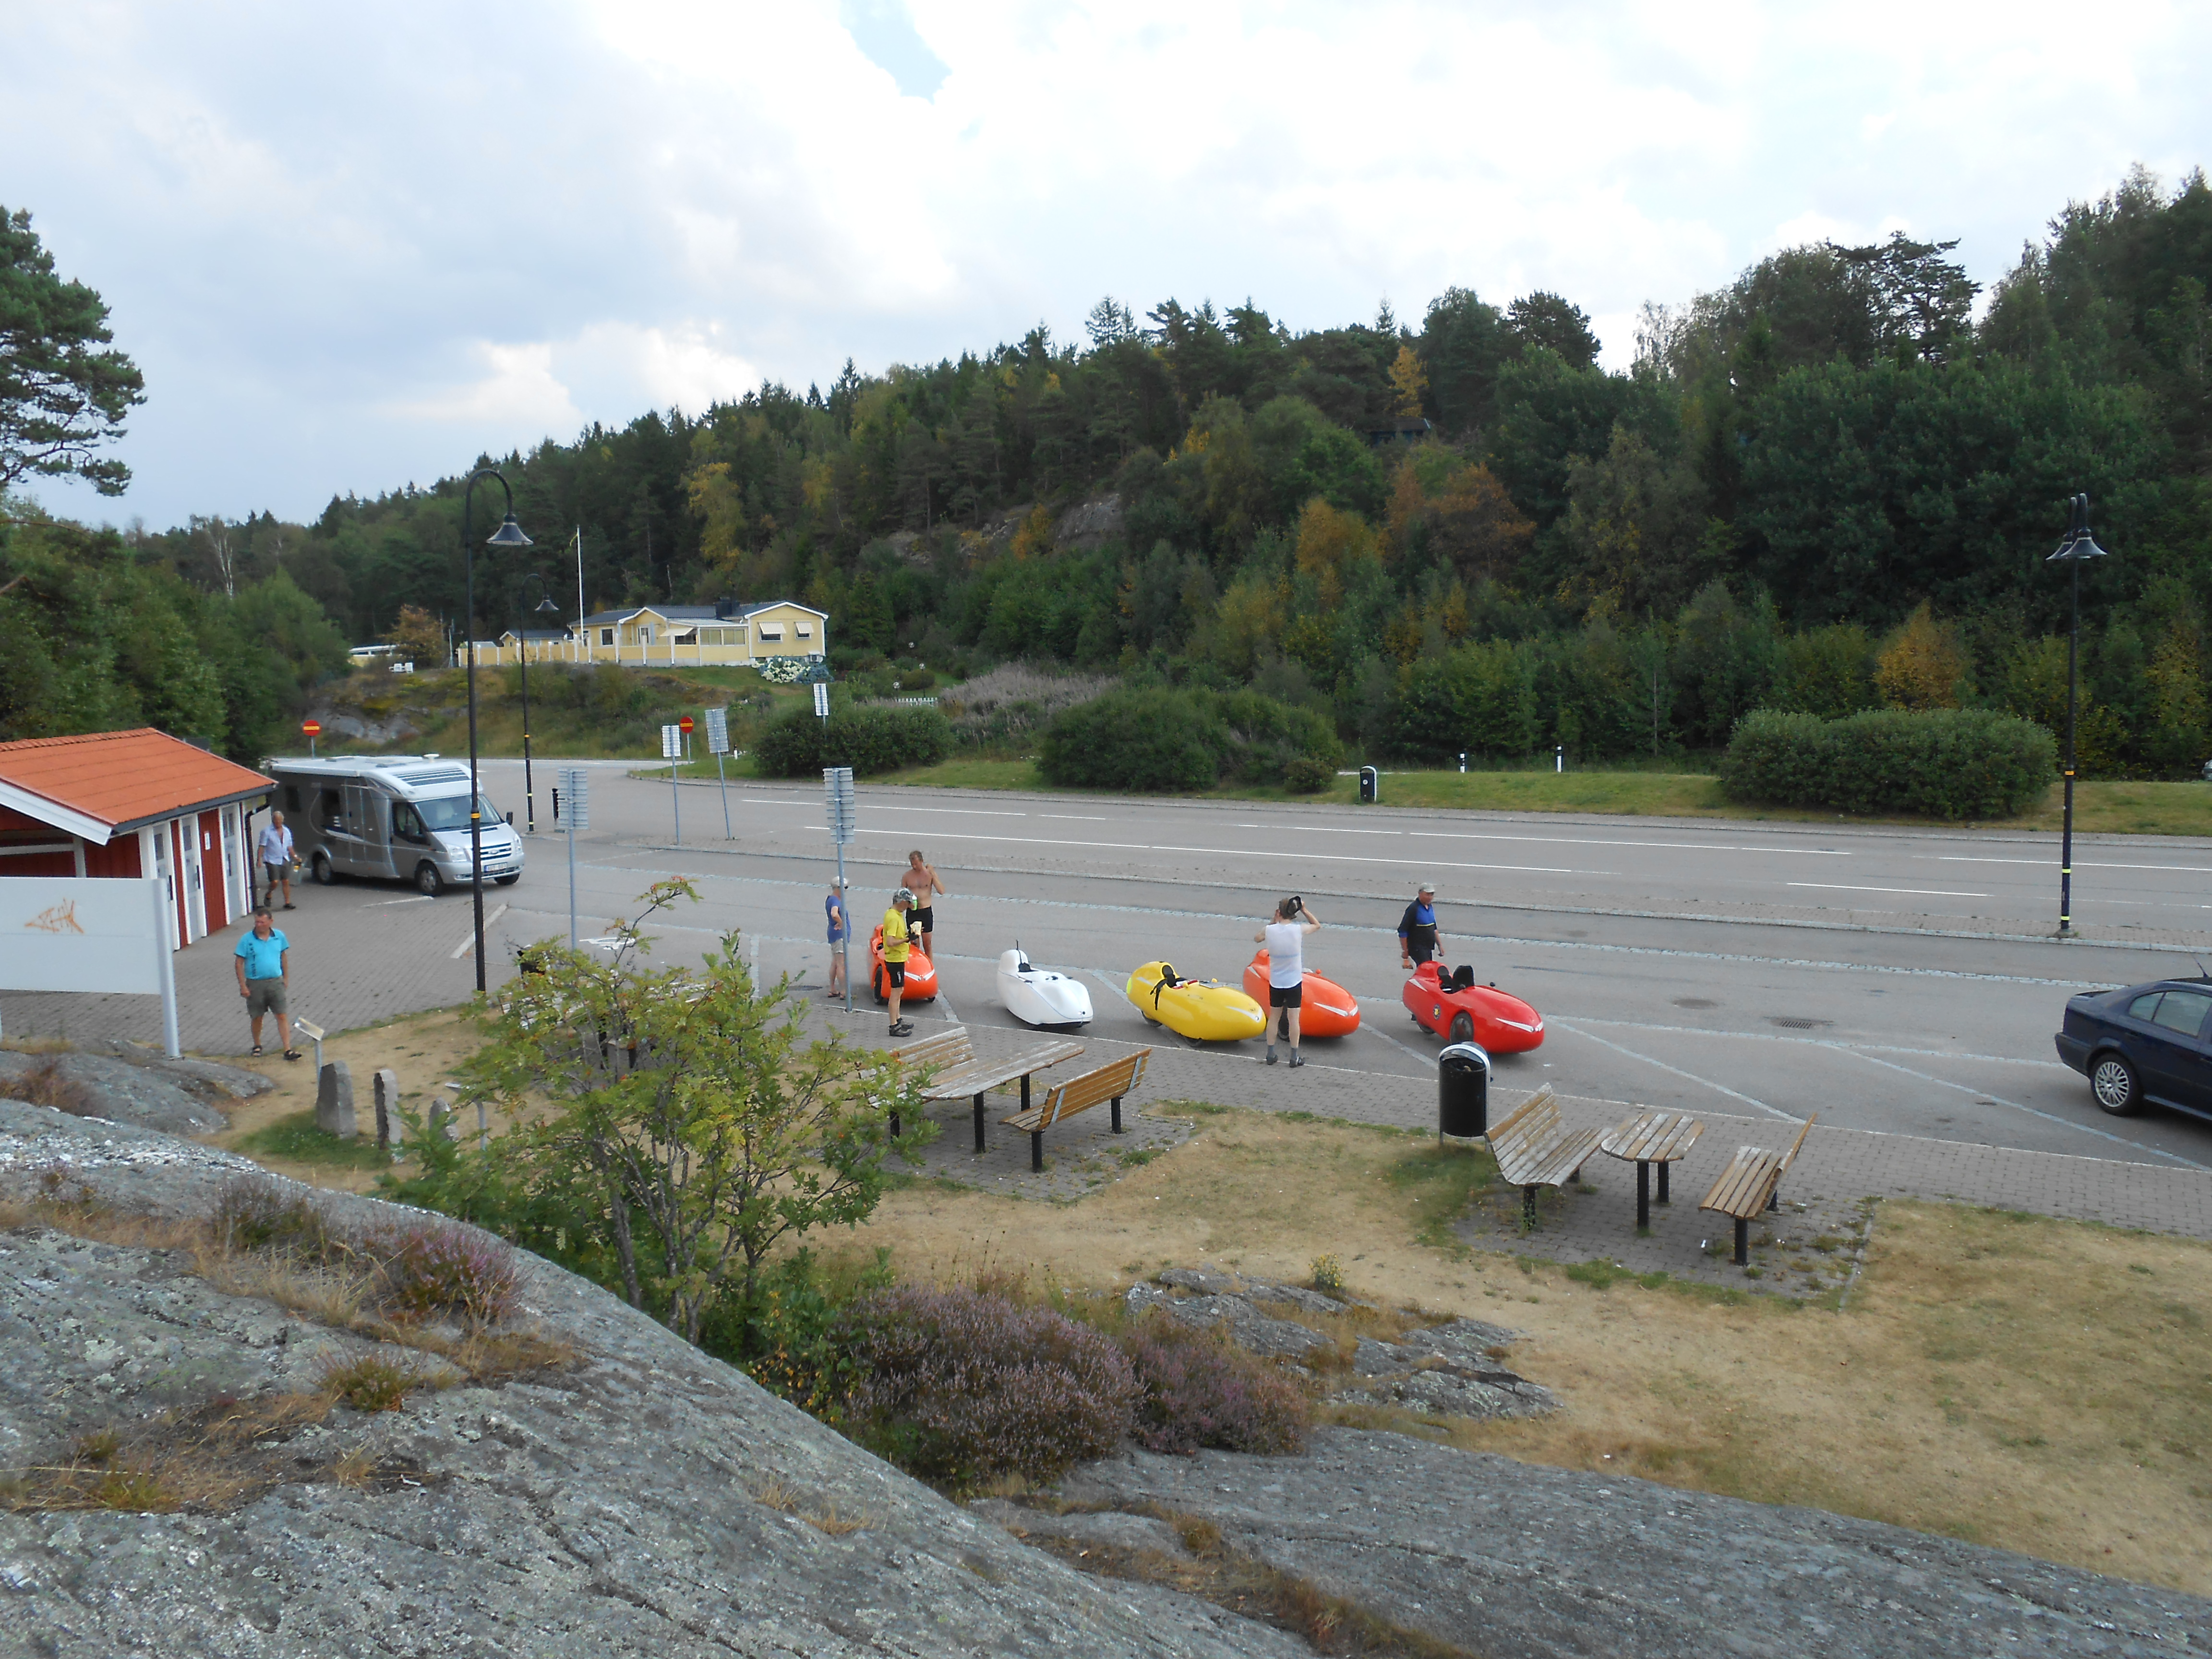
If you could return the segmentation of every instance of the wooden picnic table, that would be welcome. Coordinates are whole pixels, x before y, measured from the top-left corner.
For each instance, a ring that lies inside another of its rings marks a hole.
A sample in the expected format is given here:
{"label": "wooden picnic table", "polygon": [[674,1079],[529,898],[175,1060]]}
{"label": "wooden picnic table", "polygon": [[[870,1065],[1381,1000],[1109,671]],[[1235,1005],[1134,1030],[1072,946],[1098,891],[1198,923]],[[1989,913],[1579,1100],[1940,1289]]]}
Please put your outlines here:
{"label": "wooden picnic table", "polygon": [[1084,1044],[1062,1039],[1039,1043],[1000,1060],[975,1058],[936,1075],[921,1092],[926,1099],[939,1101],[973,1097],[975,1148],[978,1153],[985,1150],[984,1097],[991,1090],[1004,1088],[1018,1079],[1022,1112],[1031,1110],[1030,1080],[1032,1074],[1084,1054]]}
{"label": "wooden picnic table", "polygon": [[1638,1229],[1650,1227],[1650,1167],[1656,1163],[1659,1170],[1658,1203],[1668,1204],[1668,1165],[1684,1157],[1703,1131],[1702,1122],[1675,1111],[1648,1110],[1605,1132],[1599,1141],[1600,1151],[1616,1158],[1636,1163],[1638,1174]]}

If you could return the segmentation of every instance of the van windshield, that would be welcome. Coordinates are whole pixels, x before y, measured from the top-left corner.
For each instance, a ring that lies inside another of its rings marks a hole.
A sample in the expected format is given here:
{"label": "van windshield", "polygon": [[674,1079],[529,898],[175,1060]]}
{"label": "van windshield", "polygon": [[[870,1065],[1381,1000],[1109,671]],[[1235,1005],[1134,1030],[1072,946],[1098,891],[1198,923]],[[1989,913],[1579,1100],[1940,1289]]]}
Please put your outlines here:
{"label": "van windshield", "polygon": [[[463,794],[417,801],[412,804],[427,828],[434,831],[465,831],[469,828],[468,798]],[[503,821],[487,799],[479,795],[478,799],[483,823],[488,827]]]}

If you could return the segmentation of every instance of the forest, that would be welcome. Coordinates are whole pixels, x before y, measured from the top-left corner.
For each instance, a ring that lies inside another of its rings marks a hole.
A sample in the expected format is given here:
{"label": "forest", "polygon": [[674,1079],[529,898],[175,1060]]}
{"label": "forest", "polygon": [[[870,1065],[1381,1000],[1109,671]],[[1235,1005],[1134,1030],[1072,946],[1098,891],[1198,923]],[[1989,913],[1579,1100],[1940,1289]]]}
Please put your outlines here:
{"label": "forest", "polygon": [[[1455,287],[1423,313],[1297,333],[1255,305],[1097,302],[1076,342],[1037,330],[987,351],[793,389],[775,383],[700,412],[659,411],[501,459],[534,553],[477,568],[478,638],[521,621],[531,570],[573,605],[577,535],[590,605],[795,596],[828,611],[839,672],[921,664],[957,678],[1014,659],[1115,673],[1131,684],[1255,690],[1324,715],[1364,757],[1513,761],[1560,747],[1578,761],[1714,750],[1755,707],[1838,715],[1875,707],[1996,708],[2063,725],[2067,568],[2048,565],[2075,493],[2087,492],[2105,558],[2081,569],[2083,764],[2092,775],[2181,775],[2212,753],[2205,619],[2212,596],[2212,191],[2200,171],[2169,187],[2140,169],[2100,200],[2069,204],[1984,296],[1943,240],[1790,247],[1686,303],[1646,305],[1627,369],[1605,369],[1586,314],[1565,296],[1537,291],[1502,305]],[[161,532],[17,524],[0,532],[7,575],[41,559],[66,567],[87,603],[167,610],[210,639],[225,625],[275,629],[295,687],[330,658],[313,609],[350,641],[380,637],[414,605],[461,629],[460,489],[454,480],[331,501],[313,524],[201,520]],[[0,600],[31,621],[64,686],[97,683],[64,592],[33,583]],[[0,724],[18,735],[58,714],[33,714],[20,664],[0,672]],[[93,719],[90,693],[59,690],[40,706]],[[242,743],[258,718],[228,690],[228,738]]]}

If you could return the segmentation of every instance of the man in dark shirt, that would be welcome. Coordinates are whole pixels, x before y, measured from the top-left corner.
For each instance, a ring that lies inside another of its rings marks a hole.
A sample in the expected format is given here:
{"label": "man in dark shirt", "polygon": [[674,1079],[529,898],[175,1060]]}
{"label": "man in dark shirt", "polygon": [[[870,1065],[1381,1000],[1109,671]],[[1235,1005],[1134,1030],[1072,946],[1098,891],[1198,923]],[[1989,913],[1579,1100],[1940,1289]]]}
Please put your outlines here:
{"label": "man in dark shirt", "polygon": [[1417,897],[1404,911],[1398,930],[1401,950],[1401,965],[1407,969],[1436,958],[1440,954],[1440,937],[1433,906],[1434,889],[1425,882],[1419,888]]}

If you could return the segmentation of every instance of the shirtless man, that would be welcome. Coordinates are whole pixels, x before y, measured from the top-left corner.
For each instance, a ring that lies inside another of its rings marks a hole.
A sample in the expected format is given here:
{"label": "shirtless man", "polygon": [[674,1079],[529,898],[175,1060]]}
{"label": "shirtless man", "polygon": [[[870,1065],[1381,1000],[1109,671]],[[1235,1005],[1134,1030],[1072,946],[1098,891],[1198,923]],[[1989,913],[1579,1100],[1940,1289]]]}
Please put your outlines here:
{"label": "shirtless man", "polygon": [[909,853],[909,866],[904,878],[905,884],[915,895],[915,905],[907,919],[924,956],[933,958],[933,900],[948,893],[935,869],[925,861],[923,853],[917,848]]}

